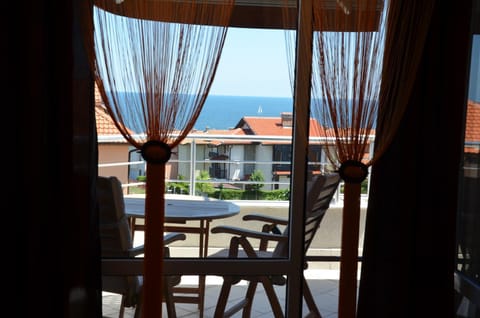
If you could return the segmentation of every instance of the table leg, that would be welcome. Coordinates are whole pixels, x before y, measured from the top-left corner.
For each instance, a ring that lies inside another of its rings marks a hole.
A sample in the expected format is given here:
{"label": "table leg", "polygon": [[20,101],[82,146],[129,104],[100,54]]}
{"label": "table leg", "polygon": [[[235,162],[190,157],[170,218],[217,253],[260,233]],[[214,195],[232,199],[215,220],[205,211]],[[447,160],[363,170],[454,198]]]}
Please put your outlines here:
{"label": "table leg", "polygon": [[[210,220],[201,220],[200,223],[201,232],[200,237],[200,249],[199,254],[200,258],[206,258],[208,255],[208,248],[209,234]],[[203,318],[204,309],[205,295],[206,275],[199,275],[199,300],[198,309],[199,307],[200,318]]]}
{"label": "table leg", "polygon": [[[202,228],[202,232],[200,242],[200,257],[205,259],[208,255],[208,242],[210,231],[210,220],[202,220],[200,226]],[[198,278],[199,287],[198,302],[199,300],[198,308],[200,312],[200,318],[203,318],[203,312],[205,308],[205,289],[206,279],[205,275],[200,275]]]}
{"label": "table leg", "polygon": [[205,257],[205,251],[207,248],[205,244],[206,230],[206,225],[204,224],[209,223],[204,220],[200,220],[199,235],[199,257],[201,258]]}

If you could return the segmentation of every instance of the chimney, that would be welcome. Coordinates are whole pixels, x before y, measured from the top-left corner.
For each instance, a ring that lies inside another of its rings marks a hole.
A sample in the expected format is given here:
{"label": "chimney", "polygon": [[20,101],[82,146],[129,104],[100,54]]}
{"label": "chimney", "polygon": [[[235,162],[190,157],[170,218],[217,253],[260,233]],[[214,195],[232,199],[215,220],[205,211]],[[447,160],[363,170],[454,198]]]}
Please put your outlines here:
{"label": "chimney", "polygon": [[293,125],[293,114],[290,112],[282,112],[281,115],[281,121],[282,127],[287,128],[291,128]]}

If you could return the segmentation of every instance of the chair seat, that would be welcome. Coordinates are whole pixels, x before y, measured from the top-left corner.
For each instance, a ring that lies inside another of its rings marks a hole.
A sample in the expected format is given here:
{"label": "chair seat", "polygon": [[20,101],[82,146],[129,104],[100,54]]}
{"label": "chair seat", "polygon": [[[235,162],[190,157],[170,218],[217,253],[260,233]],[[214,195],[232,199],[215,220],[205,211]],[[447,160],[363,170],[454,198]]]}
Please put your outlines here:
{"label": "chair seat", "polygon": [[[282,286],[286,284],[286,277],[282,275],[269,275],[270,282],[275,285]],[[222,249],[210,255],[209,258],[229,258],[229,249]],[[272,258],[273,251],[256,251],[257,258]],[[237,276],[233,283],[234,284],[238,284],[242,279],[253,280],[256,278],[249,276],[245,276]],[[248,256],[243,250],[239,250],[237,258],[248,258]]]}

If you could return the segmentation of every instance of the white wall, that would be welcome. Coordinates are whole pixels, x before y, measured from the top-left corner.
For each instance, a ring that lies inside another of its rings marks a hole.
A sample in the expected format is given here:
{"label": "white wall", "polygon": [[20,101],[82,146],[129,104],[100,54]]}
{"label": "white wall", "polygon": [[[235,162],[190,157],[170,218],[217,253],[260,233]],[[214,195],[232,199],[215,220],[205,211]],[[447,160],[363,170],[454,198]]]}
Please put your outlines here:
{"label": "white wall", "polygon": [[[230,160],[233,161],[237,160],[239,161],[243,161],[244,155],[244,146],[242,145],[232,145],[230,152]],[[236,179],[237,176],[240,180],[243,176],[244,172],[243,164],[231,164],[230,167],[230,173],[229,178],[232,179]],[[239,170],[238,172],[236,171]]]}
{"label": "white wall", "polygon": [[[271,162],[273,157],[273,147],[269,145],[268,146],[259,144],[261,145],[257,145],[256,150],[256,156],[255,160],[258,162]],[[271,182],[272,180],[272,164],[270,163],[265,164],[261,163],[257,163],[256,165],[256,169],[262,171],[263,174],[265,179],[265,182]],[[265,185],[263,189],[266,190],[272,189],[272,187],[268,185]]]}
{"label": "white wall", "polygon": [[[178,160],[181,161],[190,161],[191,151],[191,147],[190,143],[185,145],[178,145]],[[185,179],[189,179],[190,173],[190,163],[184,163],[180,162],[179,164],[178,162],[178,175],[181,175],[185,177]],[[175,176],[173,177],[177,177],[179,176]]]}

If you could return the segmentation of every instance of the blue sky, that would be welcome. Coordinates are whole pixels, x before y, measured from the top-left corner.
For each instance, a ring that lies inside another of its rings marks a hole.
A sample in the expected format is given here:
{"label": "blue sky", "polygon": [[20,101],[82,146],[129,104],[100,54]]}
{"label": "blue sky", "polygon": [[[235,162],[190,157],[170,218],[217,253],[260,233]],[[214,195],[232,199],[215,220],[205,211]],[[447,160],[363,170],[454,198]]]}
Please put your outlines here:
{"label": "blue sky", "polygon": [[236,28],[229,28],[227,32],[227,37],[214,82],[211,88],[210,94],[217,95],[250,96],[281,97],[291,97],[291,90],[289,80],[283,30],[250,29]]}
{"label": "blue sky", "polygon": [[[281,97],[292,97],[289,81],[283,30],[229,28],[223,52],[210,94],[215,95],[250,96]],[[470,98],[476,101],[480,100],[480,64],[480,36],[476,35],[474,39],[472,51],[472,69],[470,83]]]}
{"label": "blue sky", "polygon": [[475,101],[480,101],[480,35],[474,35],[473,39],[472,48],[471,71],[470,75],[469,98]]}

